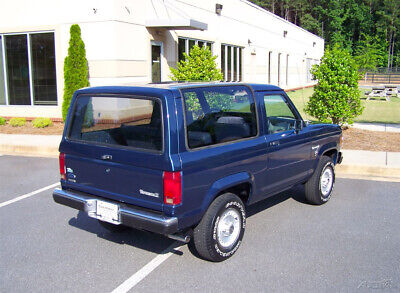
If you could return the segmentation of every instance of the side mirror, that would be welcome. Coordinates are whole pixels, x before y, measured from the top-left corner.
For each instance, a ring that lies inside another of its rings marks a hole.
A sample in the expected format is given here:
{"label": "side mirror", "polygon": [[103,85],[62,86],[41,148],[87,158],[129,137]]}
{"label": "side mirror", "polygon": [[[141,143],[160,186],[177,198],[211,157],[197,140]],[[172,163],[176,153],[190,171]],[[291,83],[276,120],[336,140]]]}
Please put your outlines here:
{"label": "side mirror", "polygon": [[295,129],[296,133],[297,133],[303,129],[303,121],[301,120],[296,120],[295,123]]}

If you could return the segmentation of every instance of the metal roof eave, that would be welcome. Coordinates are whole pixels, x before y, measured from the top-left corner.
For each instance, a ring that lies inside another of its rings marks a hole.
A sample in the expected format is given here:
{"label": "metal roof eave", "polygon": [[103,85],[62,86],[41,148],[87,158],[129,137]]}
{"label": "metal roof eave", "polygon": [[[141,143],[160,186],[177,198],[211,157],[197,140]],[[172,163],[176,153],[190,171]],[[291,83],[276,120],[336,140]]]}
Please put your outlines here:
{"label": "metal roof eave", "polygon": [[147,28],[162,28],[172,30],[207,30],[208,28],[208,24],[192,19],[187,19],[181,18],[183,19],[158,19],[146,20],[145,24]]}

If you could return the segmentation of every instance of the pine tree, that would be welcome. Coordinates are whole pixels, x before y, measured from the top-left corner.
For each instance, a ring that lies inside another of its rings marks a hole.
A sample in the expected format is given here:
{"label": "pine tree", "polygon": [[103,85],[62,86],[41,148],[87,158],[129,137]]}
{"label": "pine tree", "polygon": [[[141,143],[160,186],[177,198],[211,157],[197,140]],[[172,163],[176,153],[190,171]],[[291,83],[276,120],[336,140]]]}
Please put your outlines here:
{"label": "pine tree", "polygon": [[65,121],[68,111],[70,105],[71,99],[75,91],[81,88],[89,86],[88,75],[88,63],[86,58],[86,54],[84,42],[81,38],[81,30],[78,24],[73,24],[70,29],[70,38],[68,51],[68,55],[64,61],[64,92],[62,110],[62,116],[64,121]]}

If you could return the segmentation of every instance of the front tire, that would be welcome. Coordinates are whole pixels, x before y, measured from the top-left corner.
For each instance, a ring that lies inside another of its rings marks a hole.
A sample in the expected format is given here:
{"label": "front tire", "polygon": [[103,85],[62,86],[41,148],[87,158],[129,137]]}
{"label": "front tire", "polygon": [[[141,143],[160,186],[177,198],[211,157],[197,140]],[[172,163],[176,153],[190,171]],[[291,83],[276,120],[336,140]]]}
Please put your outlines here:
{"label": "front tire", "polygon": [[332,194],[334,186],[335,180],[335,173],[334,164],[331,158],[327,156],[322,156],[319,161],[318,165],[312,176],[305,185],[305,196],[308,202],[315,205],[321,205],[327,202],[330,198]]}
{"label": "front tire", "polygon": [[193,234],[195,247],[200,256],[208,260],[216,262],[224,261],[233,255],[239,247],[242,241],[244,234],[246,222],[246,216],[244,204],[239,197],[231,193],[225,193],[214,200],[200,222],[194,230]]}

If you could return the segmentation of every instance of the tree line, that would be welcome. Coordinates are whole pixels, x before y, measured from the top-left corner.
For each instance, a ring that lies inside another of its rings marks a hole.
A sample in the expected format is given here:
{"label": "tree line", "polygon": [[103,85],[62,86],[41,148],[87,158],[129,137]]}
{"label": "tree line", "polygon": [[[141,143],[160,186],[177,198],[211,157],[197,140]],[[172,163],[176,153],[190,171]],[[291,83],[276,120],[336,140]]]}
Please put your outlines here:
{"label": "tree line", "polygon": [[400,67],[400,0],[251,0],[256,4],[281,17],[325,39],[326,45],[331,46],[338,45],[352,54],[360,67],[365,70],[374,70],[378,67]]}

